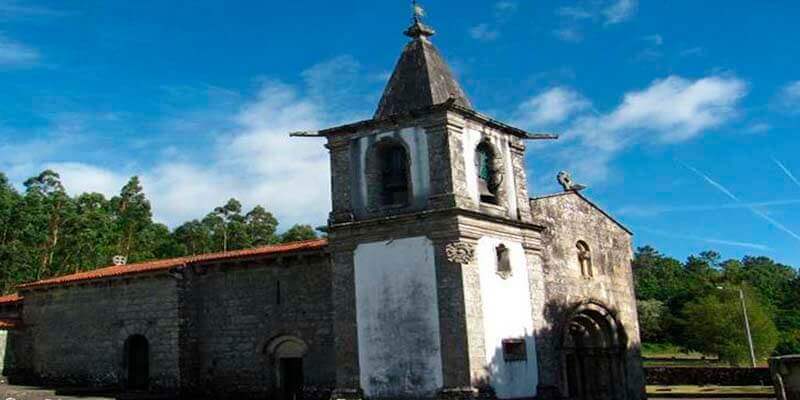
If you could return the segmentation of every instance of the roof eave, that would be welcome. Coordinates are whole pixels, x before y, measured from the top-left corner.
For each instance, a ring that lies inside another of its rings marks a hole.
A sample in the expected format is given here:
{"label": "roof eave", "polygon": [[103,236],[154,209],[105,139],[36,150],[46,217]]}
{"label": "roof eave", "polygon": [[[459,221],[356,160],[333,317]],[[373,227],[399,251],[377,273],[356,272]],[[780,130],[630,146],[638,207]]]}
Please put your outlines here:
{"label": "roof eave", "polygon": [[[342,125],[325,129],[319,131],[319,136],[328,137],[370,129],[412,121],[420,117],[443,111],[450,111],[455,112],[463,116],[485,124],[502,132],[525,139],[537,138],[542,135],[529,132],[523,129],[509,125],[484,114],[467,107],[461,106],[452,101],[448,101],[443,103],[418,108],[408,112],[396,114],[387,117],[370,119]],[[545,138],[550,138],[554,139],[558,137],[554,135]]]}

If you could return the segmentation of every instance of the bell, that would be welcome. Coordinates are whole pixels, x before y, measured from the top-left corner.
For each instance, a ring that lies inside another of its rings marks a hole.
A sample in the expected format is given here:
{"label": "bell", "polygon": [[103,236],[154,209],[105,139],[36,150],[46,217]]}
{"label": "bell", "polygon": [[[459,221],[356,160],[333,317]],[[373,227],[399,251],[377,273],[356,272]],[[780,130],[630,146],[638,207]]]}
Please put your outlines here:
{"label": "bell", "polygon": [[495,196],[489,189],[488,182],[480,178],[478,181],[480,199],[484,202],[492,202],[495,200]]}

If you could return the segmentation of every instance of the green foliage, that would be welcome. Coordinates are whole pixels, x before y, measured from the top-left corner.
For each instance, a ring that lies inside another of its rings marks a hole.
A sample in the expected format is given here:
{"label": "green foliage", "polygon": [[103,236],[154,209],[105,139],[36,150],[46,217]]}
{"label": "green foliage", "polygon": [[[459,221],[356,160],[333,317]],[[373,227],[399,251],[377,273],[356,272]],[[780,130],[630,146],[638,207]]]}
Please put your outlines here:
{"label": "green foliage", "polygon": [[281,236],[281,242],[285,243],[290,242],[315,239],[318,238],[316,231],[312,226],[308,225],[298,225],[293,226],[282,235]]}
{"label": "green foliage", "polygon": [[665,315],[668,311],[664,303],[658,300],[651,299],[649,300],[641,300],[637,302],[637,309],[639,318],[642,340],[649,341],[657,341],[662,337],[664,324],[664,319]]}
{"label": "green foliage", "polygon": [[[685,304],[684,312],[688,330],[686,345],[690,349],[709,354],[717,354],[721,360],[737,365],[746,364],[750,358],[748,341],[746,334],[744,317],[738,289],[722,289]],[[779,334],[770,314],[754,292],[745,288],[745,301],[756,358],[760,360],[771,355],[779,340]]]}
{"label": "green foliage", "polygon": [[[722,260],[719,253],[708,251],[690,257],[683,263],[675,259],[664,256],[650,246],[638,248],[633,261],[636,290],[639,307],[641,334],[645,340],[656,343],[674,343],[686,349],[698,349],[704,343],[720,347],[713,350],[731,352],[731,346],[724,343],[721,338],[713,335],[712,326],[695,326],[704,322],[701,311],[706,312],[719,305],[721,292],[717,287],[748,287],[748,298],[757,303],[755,312],[766,315],[769,322],[764,333],[768,339],[779,341],[775,351],[779,355],[796,352],[800,347],[800,287],[797,269],[777,263],[766,257],[745,257],[741,260]],[[654,317],[652,300],[661,302],[665,307],[658,310],[658,318]],[[764,348],[775,347],[767,340]],[[739,303],[728,303],[726,308]],[[742,328],[733,332],[744,332]],[[776,328],[778,335],[772,335]],[[740,340],[737,344],[747,343]]]}
{"label": "green foliage", "polygon": [[276,235],[278,220],[262,206],[256,206],[244,215],[240,201],[232,199],[215,209],[201,220],[192,220],[181,225],[172,231],[166,226],[153,221],[151,206],[137,177],[132,177],[121,189],[119,194],[109,199],[99,193],[85,193],[72,197],[68,195],[56,171],[46,170],[24,182],[24,193],[19,193],[0,172],[0,291],[7,293],[20,283],[107,266],[115,255],[124,255],[131,262],[233,250],[316,237],[314,230],[308,225],[295,225],[282,235]]}

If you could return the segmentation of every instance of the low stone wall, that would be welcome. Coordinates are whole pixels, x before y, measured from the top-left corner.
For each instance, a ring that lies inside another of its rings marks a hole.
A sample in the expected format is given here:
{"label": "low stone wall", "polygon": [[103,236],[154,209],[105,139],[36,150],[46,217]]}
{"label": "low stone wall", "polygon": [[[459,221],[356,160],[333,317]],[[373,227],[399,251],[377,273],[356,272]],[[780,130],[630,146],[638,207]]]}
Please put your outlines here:
{"label": "low stone wall", "polygon": [[771,382],[770,372],[768,368],[737,368],[715,367],[645,367],[646,381],[648,385],[709,385],[732,386],[769,385]]}
{"label": "low stone wall", "polygon": [[770,360],[770,369],[775,387],[775,390],[778,400],[800,400],[800,355],[791,355],[789,356],[775,357]]}

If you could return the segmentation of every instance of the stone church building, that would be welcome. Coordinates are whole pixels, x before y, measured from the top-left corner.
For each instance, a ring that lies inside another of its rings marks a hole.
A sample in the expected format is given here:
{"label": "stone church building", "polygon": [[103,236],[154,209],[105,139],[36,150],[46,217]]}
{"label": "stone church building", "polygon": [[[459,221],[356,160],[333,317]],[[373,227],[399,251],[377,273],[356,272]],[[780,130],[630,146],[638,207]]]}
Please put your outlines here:
{"label": "stone church building", "polygon": [[103,268],[21,285],[17,294],[0,298],[0,329],[5,331],[4,373],[14,382],[165,393],[185,398],[360,399],[437,398],[642,399],[644,386],[631,263],[631,232],[586,198],[564,173],[559,178],[565,191],[531,199],[525,165],[526,141],[549,137],[532,134],[477,112],[431,40],[434,31],[416,18],[405,33],[409,38],[372,119],[295,136],[324,138],[330,156],[332,200],[327,239]]}

